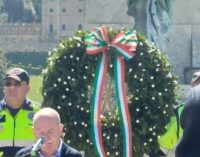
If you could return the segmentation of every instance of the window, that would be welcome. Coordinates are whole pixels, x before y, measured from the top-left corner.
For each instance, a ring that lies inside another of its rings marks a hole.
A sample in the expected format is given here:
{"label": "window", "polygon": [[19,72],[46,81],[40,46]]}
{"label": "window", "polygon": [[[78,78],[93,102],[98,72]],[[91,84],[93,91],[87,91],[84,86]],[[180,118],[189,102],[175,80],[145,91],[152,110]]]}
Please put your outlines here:
{"label": "window", "polygon": [[49,27],[49,33],[53,33],[53,24],[50,24]]}
{"label": "window", "polygon": [[83,29],[82,28],[82,24],[79,24],[78,27],[79,30]]}
{"label": "window", "polygon": [[62,24],[62,31],[65,31],[66,29],[66,25],[64,24]]}
{"label": "window", "polygon": [[51,9],[48,11],[53,12],[54,11],[53,8],[49,8]]}
{"label": "window", "polygon": [[66,9],[64,8],[62,8],[62,12],[65,13],[66,11]]}

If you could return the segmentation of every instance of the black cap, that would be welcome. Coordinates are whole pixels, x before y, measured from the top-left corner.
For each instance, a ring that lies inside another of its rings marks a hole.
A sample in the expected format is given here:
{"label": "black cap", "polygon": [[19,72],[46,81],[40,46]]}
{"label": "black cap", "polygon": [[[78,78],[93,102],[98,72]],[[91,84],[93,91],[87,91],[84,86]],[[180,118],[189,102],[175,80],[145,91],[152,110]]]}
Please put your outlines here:
{"label": "black cap", "polygon": [[20,82],[24,81],[28,83],[29,83],[29,79],[30,79],[28,72],[21,68],[13,68],[9,70],[6,74],[5,78],[3,79],[11,78],[16,80]]}

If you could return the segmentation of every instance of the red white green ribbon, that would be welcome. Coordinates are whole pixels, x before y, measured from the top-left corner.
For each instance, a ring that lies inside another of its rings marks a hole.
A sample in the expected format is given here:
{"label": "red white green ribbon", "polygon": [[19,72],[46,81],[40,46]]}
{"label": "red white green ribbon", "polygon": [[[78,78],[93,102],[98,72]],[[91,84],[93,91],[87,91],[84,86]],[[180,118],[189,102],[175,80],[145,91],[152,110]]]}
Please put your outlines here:
{"label": "red white green ribbon", "polygon": [[123,142],[123,157],[132,157],[132,148],[133,150],[132,141],[132,134],[131,121],[126,97],[124,67],[124,59],[126,60],[130,59],[135,55],[134,52],[136,50],[137,42],[137,37],[135,32],[131,31],[124,32],[122,31],[118,34],[110,41],[110,40],[106,26],[102,26],[93,30],[92,32],[85,37],[86,49],[86,53],[92,55],[100,53],[98,62],[96,72],[94,84],[94,88],[91,105],[92,106],[91,119],[91,123],[92,137],[94,145],[99,157],[106,157],[106,153],[104,149],[102,140],[101,121],[102,101],[104,85],[106,80],[106,76],[108,65],[108,58],[107,54],[109,51],[110,47],[114,48],[116,51],[114,62],[114,77],[117,102],[120,118],[120,124],[122,132],[122,137],[124,137]]}

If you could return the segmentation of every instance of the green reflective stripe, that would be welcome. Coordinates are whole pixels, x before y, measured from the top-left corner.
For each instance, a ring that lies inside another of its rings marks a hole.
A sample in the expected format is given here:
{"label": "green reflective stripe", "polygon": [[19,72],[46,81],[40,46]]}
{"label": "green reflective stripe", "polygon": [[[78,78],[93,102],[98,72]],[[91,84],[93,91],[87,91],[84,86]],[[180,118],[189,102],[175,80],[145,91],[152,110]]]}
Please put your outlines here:
{"label": "green reflective stripe", "polygon": [[8,147],[13,146],[13,141],[11,140],[0,140],[0,147]]}
{"label": "green reflective stripe", "polygon": [[15,147],[23,147],[32,145],[34,142],[33,140],[19,140],[15,141],[15,145],[14,143]]}

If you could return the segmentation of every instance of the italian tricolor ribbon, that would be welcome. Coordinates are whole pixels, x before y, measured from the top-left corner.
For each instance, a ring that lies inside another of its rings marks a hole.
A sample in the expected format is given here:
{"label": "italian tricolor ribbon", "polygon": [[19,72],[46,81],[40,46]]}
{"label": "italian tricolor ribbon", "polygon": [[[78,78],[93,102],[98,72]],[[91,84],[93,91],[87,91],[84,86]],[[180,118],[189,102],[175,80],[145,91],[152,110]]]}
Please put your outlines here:
{"label": "italian tricolor ribbon", "polygon": [[85,36],[86,49],[86,53],[93,55],[100,53],[96,70],[94,85],[94,89],[91,104],[91,123],[92,137],[94,145],[99,157],[106,157],[106,153],[104,149],[102,139],[101,120],[102,102],[104,85],[106,81],[106,75],[108,67],[108,57],[107,53],[109,52],[110,47],[115,48],[114,61],[114,78],[116,95],[120,118],[120,124],[122,132],[123,142],[123,157],[132,157],[132,148],[133,150],[132,141],[132,133],[131,122],[126,95],[125,85],[124,64],[124,59],[127,60],[132,58],[135,54],[137,43],[137,38],[136,33],[132,31],[120,32],[111,40],[108,34],[108,29],[104,26],[102,26],[93,30],[91,33]]}

